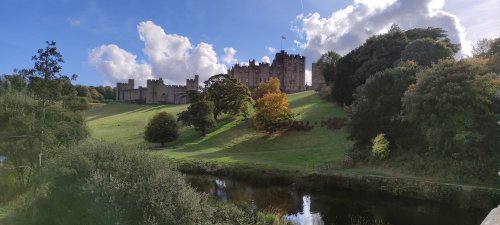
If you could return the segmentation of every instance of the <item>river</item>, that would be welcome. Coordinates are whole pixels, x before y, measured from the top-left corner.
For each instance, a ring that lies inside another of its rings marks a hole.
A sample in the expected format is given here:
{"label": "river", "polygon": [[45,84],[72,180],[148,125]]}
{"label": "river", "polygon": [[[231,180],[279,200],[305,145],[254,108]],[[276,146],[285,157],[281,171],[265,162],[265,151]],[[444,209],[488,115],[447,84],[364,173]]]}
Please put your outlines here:
{"label": "river", "polygon": [[480,224],[486,215],[487,211],[461,209],[429,201],[423,201],[405,198],[398,198],[390,196],[382,196],[370,193],[341,190],[332,190],[327,193],[315,192],[310,193],[298,191],[288,186],[265,186],[210,176],[195,176],[189,175],[186,180],[196,189],[222,201],[227,201],[250,204],[251,207],[284,215],[287,220],[293,221],[298,225],[347,225],[351,224],[402,225],[471,225]]}

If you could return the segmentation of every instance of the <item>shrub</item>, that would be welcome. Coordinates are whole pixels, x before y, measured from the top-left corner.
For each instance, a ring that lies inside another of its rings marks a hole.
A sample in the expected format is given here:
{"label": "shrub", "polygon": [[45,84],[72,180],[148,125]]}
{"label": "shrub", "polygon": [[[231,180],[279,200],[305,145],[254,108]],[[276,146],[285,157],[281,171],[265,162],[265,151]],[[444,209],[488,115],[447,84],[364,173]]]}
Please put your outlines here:
{"label": "shrub", "polygon": [[375,158],[379,160],[383,160],[387,158],[388,157],[390,152],[389,147],[389,142],[386,138],[385,140],[385,134],[381,133],[382,134],[379,134],[373,139],[372,144],[372,154]]}

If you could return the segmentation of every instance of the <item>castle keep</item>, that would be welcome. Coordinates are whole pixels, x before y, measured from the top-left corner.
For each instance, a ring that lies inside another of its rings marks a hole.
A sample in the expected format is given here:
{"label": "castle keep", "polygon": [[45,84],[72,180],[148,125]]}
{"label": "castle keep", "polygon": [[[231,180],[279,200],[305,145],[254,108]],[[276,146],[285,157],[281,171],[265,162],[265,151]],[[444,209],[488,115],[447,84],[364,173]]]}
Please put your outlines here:
{"label": "castle keep", "polygon": [[116,100],[120,101],[151,104],[184,104],[189,103],[189,99],[187,93],[189,91],[194,91],[198,90],[199,75],[195,75],[195,79],[186,79],[186,85],[166,85],[161,77],[157,80],[147,80],[147,87],[142,87],[140,86],[136,89],[134,89],[134,80],[129,78],[128,83],[117,83],[117,91]]}
{"label": "castle keep", "polygon": [[305,90],[305,57],[298,55],[289,55],[283,50],[276,54],[272,64],[266,63],[260,63],[257,65],[254,60],[249,61],[249,65],[243,65],[235,64],[233,68],[228,71],[229,76],[235,78],[242,83],[247,85],[250,88],[255,88],[262,82],[267,82],[270,77],[277,77],[280,81],[282,91],[289,93],[303,91]]}

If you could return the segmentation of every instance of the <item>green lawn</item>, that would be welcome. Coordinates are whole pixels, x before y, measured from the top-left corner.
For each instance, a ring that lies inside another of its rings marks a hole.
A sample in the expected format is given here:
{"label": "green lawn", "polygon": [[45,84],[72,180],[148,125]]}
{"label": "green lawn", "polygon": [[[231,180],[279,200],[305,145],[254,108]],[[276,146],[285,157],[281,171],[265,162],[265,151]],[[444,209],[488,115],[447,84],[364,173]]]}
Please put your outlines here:
{"label": "green lawn", "polygon": [[323,100],[313,91],[304,92],[288,95],[290,105],[299,120],[309,120],[316,127],[308,132],[299,132],[295,131],[282,134],[268,135],[254,130],[249,121],[245,121],[240,117],[222,117],[218,123],[217,128],[210,131],[205,137],[201,137],[190,127],[181,127],[179,139],[162,149],[159,145],[146,143],[143,139],[143,130],[148,120],[155,114],[161,111],[165,111],[174,115],[186,109],[187,105],[140,105],[117,103],[98,105],[85,113],[88,126],[92,136],[97,139],[134,145],[141,145],[151,149],[153,153],[176,159],[184,159],[209,160],[227,164],[243,164],[258,167],[265,167],[294,170],[309,171],[316,165],[333,162],[339,162],[343,159],[345,150],[352,144],[347,141],[345,131],[341,130],[332,131],[320,126],[320,121],[333,117],[346,117],[343,109]]}

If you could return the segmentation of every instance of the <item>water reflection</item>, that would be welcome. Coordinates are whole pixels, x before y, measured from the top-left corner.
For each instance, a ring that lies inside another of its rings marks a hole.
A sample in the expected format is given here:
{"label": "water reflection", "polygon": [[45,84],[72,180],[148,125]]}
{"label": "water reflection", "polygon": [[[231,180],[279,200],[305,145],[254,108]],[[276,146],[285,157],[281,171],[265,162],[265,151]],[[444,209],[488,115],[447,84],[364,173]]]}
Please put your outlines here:
{"label": "water reflection", "polygon": [[304,195],[302,198],[303,204],[303,208],[302,212],[285,216],[285,219],[293,222],[298,225],[324,225],[324,223],[319,213],[311,213],[311,197],[308,195]]}
{"label": "water reflection", "polygon": [[281,215],[285,215],[285,219],[292,221],[299,225],[351,224],[353,224],[353,220],[362,220],[364,224],[369,224],[375,221],[382,221],[382,224],[403,225],[462,225],[479,224],[487,212],[460,209],[434,203],[401,198],[392,198],[387,196],[368,193],[343,190],[330,190],[326,192],[302,193],[290,187],[262,185],[257,185],[209,176],[189,176],[187,181],[196,189],[223,201],[249,204],[251,208],[270,212]]}

